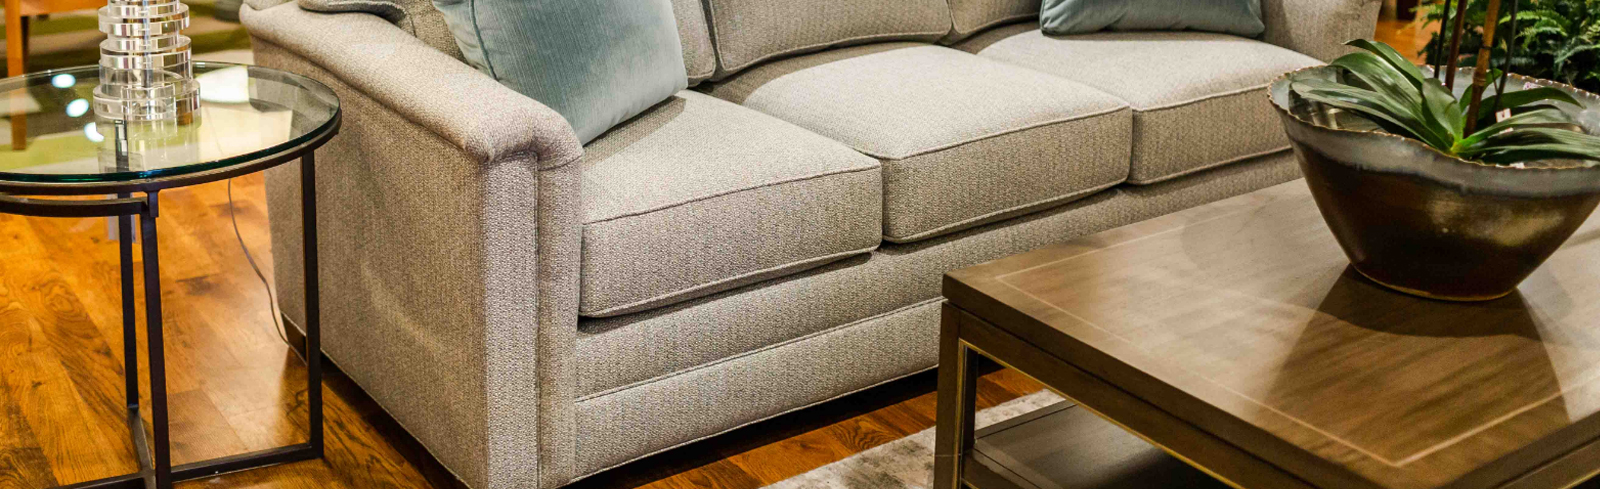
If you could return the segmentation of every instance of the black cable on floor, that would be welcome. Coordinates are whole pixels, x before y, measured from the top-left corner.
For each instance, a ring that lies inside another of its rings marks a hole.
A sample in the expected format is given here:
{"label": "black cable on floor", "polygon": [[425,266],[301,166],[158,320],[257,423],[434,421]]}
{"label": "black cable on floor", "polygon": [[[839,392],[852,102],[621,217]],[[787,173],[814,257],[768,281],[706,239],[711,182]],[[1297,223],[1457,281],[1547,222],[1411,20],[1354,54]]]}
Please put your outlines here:
{"label": "black cable on floor", "polygon": [[266,290],[269,306],[269,311],[272,315],[274,331],[283,343],[293,352],[303,360],[305,359],[288,339],[285,331],[286,326],[282,320],[281,312],[278,308],[275,294],[271,285],[257,264],[243,240],[237,223],[236,212],[232,191],[232,185],[233,179],[227,179],[227,193],[230,219],[236,239],[250,266]]}

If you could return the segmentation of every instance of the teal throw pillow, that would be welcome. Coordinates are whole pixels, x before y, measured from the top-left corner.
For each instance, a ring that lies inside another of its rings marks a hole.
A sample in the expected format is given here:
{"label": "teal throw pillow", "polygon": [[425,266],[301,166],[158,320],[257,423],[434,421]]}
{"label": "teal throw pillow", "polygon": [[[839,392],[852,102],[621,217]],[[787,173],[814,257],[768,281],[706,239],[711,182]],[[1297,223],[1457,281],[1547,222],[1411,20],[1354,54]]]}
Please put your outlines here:
{"label": "teal throw pillow", "polygon": [[1040,19],[1042,32],[1051,35],[1083,34],[1105,30],[1129,31],[1142,30],[1192,30],[1224,33],[1248,37],[1258,37],[1265,29],[1261,13],[1260,0],[1043,0]]}
{"label": "teal throw pillow", "polygon": [[443,14],[467,62],[505,85],[548,106],[565,117],[585,144],[610,128],[641,113],[687,87],[687,76],[671,0],[432,0]]}

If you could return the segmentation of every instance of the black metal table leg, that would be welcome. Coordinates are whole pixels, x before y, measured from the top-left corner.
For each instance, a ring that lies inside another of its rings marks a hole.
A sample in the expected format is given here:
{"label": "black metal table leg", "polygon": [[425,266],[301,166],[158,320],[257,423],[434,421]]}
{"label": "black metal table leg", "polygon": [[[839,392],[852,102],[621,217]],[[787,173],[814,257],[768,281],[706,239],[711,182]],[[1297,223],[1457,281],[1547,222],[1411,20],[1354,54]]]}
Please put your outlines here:
{"label": "black metal table leg", "polygon": [[[60,486],[53,489],[171,489],[176,482],[198,479],[226,473],[323,457],[325,447],[322,380],[317,219],[314,149],[333,136],[331,131],[320,138],[274,156],[243,165],[173,180],[149,179],[114,185],[63,188],[32,186],[0,187],[0,213],[40,217],[116,217],[118,226],[123,325],[126,420],[140,469],[135,473]],[[219,180],[259,171],[274,166],[298,157],[301,163],[306,308],[304,348],[307,367],[308,442],[174,466],[171,459],[170,421],[168,407],[157,226],[160,189]],[[134,255],[136,232],[141,252],[146,306],[147,361],[150,398],[141,403],[139,391],[139,364]],[[68,200],[18,196],[35,194],[44,195],[105,195],[113,192],[116,197],[99,200]],[[143,422],[141,409],[150,409],[152,423],[148,430]],[[119,160],[119,168],[127,168],[126,161]],[[133,192],[144,192],[143,196],[133,198]],[[0,186],[16,183],[0,181]]]}
{"label": "black metal table leg", "polygon": [[318,457],[323,455],[324,444],[322,410],[319,285],[317,245],[315,163],[314,151],[305,153],[301,160],[302,227],[304,262],[305,322],[305,358],[308,370],[308,444]]}
{"label": "black metal table leg", "polygon": [[[175,466],[170,463],[171,443],[167,401],[157,228],[158,192],[150,192],[141,198],[132,198],[125,194],[99,208],[86,201],[45,201],[11,198],[0,202],[9,206],[0,210],[27,211],[24,215],[75,217],[94,215],[114,215],[118,218],[123,295],[125,366],[129,428],[141,471],[136,473],[62,486],[53,489],[170,489],[174,483],[259,467],[322,458],[324,444],[322,411],[320,338],[315,223],[316,204],[314,190],[303,197],[307,273],[305,286],[307,295],[306,344],[308,372],[308,442]],[[138,363],[133,271],[133,219],[139,217],[139,238],[143,260],[150,391],[151,395],[148,405],[152,415],[152,428],[147,432],[141,419],[138,389]],[[314,189],[314,162],[309,153],[303,160],[302,180],[307,189]]]}
{"label": "black metal table leg", "polygon": [[156,489],[170,489],[173,483],[170,456],[170,446],[161,302],[158,242],[156,220],[158,216],[158,192],[151,192],[146,194],[148,204],[144,214],[140,216],[140,237],[143,257],[147,331],[149,359],[149,376],[153,433],[153,453],[152,473]]}
{"label": "black metal table leg", "polygon": [[[140,414],[136,316],[133,264],[133,245],[135,238],[133,227],[133,215],[117,215],[119,250],[119,260],[122,306],[125,383],[127,422],[141,474],[151,473],[152,466],[147,435]],[[116,195],[120,199],[130,199],[132,194],[123,193]],[[151,477],[146,482],[146,487],[155,485]]]}
{"label": "black metal table leg", "polygon": [[[133,273],[133,246],[134,238],[131,215],[117,215],[123,327],[126,409],[137,411],[139,406],[136,319]],[[130,194],[118,194],[118,198],[129,199]]]}

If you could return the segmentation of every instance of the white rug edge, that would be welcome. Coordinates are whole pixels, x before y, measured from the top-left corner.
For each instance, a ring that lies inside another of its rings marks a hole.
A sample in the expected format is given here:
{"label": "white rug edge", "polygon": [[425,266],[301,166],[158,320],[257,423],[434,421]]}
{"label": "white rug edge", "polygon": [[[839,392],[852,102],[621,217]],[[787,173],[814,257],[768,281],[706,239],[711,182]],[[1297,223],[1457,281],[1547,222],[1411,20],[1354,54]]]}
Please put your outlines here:
{"label": "white rug edge", "polygon": [[[926,489],[932,485],[934,427],[862,452],[766,487],[765,489]],[[1042,390],[980,411],[975,416],[976,426],[980,429],[1065,400],[1048,390]]]}

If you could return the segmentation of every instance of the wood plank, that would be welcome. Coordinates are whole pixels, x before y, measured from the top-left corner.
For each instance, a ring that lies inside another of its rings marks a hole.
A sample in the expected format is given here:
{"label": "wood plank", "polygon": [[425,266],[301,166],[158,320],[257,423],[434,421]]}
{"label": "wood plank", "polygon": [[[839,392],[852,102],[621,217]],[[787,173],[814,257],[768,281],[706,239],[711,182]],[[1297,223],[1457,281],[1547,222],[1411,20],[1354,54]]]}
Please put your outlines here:
{"label": "wood plank", "polygon": [[946,295],[959,305],[1031,343],[1223,439],[1323,487],[1493,488],[1600,436],[1600,331],[1592,327],[1600,313],[1600,219],[1592,220],[1511,298],[1481,303],[1445,303],[1398,294],[1358,277],[1332,237],[1303,182],[1292,183],[953,273],[946,279]]}
{"label": "wood plank", "polygon": [[[79,382],[95,382],[98,376],[74,376],[75,365],[63,361],[99,363],[85,356],[73,355],[64,359],[58,352],[63,350],[62,341],[72,342],[73,335],[51,326],[62,322],[61,316],[77,317],[81,312],[73,292],[61,286],[59,275],[49,262],[11,259],[18,253],[41,253],[43,247],[31,233],[13,230],[0,235],[8,256],[0,262],[0,314],[0,358],[4,358],[2,386],[25,420],[56,479],[66,484],[110,476],[136,469],[126,429],[125,415],[118,413],[109,416],[103,407],[89,405],[81,395]],[[114,406],[122,404],[119,387]]]}
{"label": "wood plank", "polygon": [[8,448],[0,450],[0,489],[34,489],[57,486],[59,482],[48,472],[39,468],[48,466],[49,462],[45,454],[39,448]]}
{"label": "wood plank", "polygon": [[[1032,375],[1053,389],[1091,411],[1236,487],[1286,489],[1309,489],[1313,486],[1228,442],[1101,379],[967,312],[958,309],[955,318],[960,321],[961,340],[986,356],[1003,360],[1007,364]],[[1354,488],[1363,486],[1350,485],[1328,487]],[[1006,352],[997,358],[993,352]]]}

